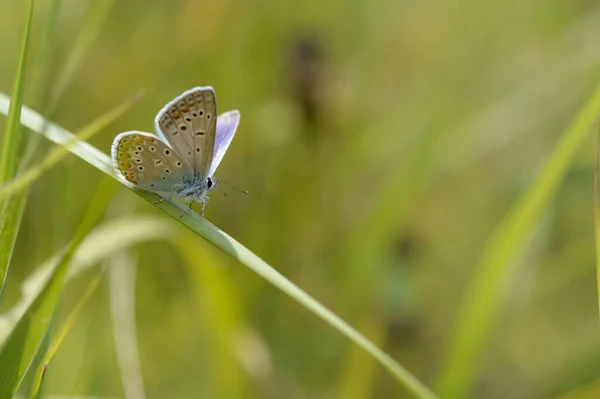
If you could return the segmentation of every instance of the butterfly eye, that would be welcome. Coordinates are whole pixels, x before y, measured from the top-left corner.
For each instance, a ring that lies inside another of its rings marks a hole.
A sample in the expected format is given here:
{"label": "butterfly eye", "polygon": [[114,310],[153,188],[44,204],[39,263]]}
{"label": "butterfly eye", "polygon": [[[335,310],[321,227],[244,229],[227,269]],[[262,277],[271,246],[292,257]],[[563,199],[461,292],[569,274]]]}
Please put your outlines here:
{"label": "butterfly eye", "polygon": [[210,189],[213,185],[212,179],[211,178],[207,178],[207,188]]}

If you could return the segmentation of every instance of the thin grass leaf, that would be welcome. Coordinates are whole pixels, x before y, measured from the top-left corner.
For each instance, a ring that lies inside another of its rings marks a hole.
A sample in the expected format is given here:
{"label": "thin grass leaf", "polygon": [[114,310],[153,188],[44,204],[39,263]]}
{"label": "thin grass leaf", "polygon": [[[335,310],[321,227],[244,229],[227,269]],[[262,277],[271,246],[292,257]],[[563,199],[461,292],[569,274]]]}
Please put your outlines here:
{"label": "thin grass leaf", "polygon": [[518,259],[524,248],[524,244],[538,222],[549,201],[558,188],[573,160],[579,147],[600,113],[600,84],[566,131],[540,174],[527,191],[497,228],[489,240],[464,298],[457,317],[455,334],[449,345],[449,353],[447,361],[437,383],[438,391],[442,397],[450,399],[465,397],[477,375],[478,357],[482,351],[496,315],[502,303],[503,290],[514,275],[518,265]]}
{"label": "thin grass leaf", "polygon": [[125,251],[112,255],[109,261],[109,277],[111,322],[116,355],[121,377],[121,381],[125,397],[129,399],[146,399],[143,378],[140,361],[137,336],[135,307],[135,294],[137,258]]}
{"label": "thin grass leaf", "polygon": [[[75,43],[64,66],[62,67],[49,101],[44,101],[39,108],[46,121],[53,117],[60,99],[79,68],[80,68],[88,52],[99,33],[112,7],[114,0],[99,0],[92,3],[87,13],[86,19],[82,25],[82,29],[77,36]],[[46,46],[50,47],[55,43],[50,39],[54,39],[54,24],[58,18],[62,0],[55,0],[52,6],[51,13],[51,18],[47,31],[48,40],[43,42],[41,60],[50,59],[50,54],[45,54]],[[39,140],[42,136],[37,136],[30,141],[24,155],[24,162],[27,166],[34,156],[39,145]],[[39,76],[40,80],[44,76]]]}
{"label": "thin grass leaf", "polygon": [[207,247],[200,249],[194,243],[196,237],[186,231],[184,235],[180,233],[172,243],[177,246],[180,254],[189,271],[191,284],[205,323],[211,326],[209,342],[210,352],[206,354],[210,360],[212,377],[208,378],[212,386],[209,390],[213,396],[223,398],[237,398],[244,397],[244,392],[248,391],[247,373],[243,370],[238,359],[236,359],[234,350],[240,331],[247,330],[242,322],[240,307],[240,299],[233,284],[227,275],[226,268],[220,266],[216,251]]}
{"label": "thin grass leaf", "polygon": [[[187,207],[176,201],[166,199],[156,205],[160,209],[240,262],[281,290],[365,350],[390,372],[392,376],[414,396],[420,398],[432,399],[437,397],[433,392],[392,358],[340,318],[291,282],[261,259],[231,237],[193,211],[187,211]],[[71,147],[70,151],[85,161],[118,180],[109,157],[89,144],[80,142]],[[24,125],[37,132],[42,132],[43,120],[38,114],[24,106],[22,121]],[[67,142],[73,135],[67,131],[53,124],[49,124],[45,134],[48,139],[60,144]],[[152,203],[160,199],[157,195],[147,192],[130,188],[143,198]],[[0,113],[6,105],[8,98],[0,93]]]}
{"label": "thin grass leaf", "polygon": [[600,196],[598,184],[600,157],[600,125],[598,128],[595,171],[594,176],[594,235],[596,258],[596,272],[598,296],[599,314],[600,312]]}
{"label": "thin grass leaf", "polygon": [[69,148],[77,142],[86,141],[101,131],[121,116],[136,102],[142,97],[142,92],[139,92],[122,104],[92,122],[62,146],[57,146],[45,157],[41,163],[33,166],[25,172],[19,175],[14,179],[0,186],[0,200],[25,188],[32,184],[32,183],[69,154]]}
{"label": "thin grass leaf", "polygon": [[22,216],[25,206],[27,198],[27,193],[23,192],[5,201],[4,207],[0,213],[0,295],[1,295],[8,272],[9,265],[12,257],[13,251],[20,228]]}
{"label": "thin grass leaf", "polygon": [[[48,17],[45,26],[41,31],[38,40],[40,44],[39,48],[36,52],[36,58],[34,62],[31,81],[35,100],[34,105],[43,115],[47,115],[46,111],[48,107],[47,94],[49,83],[50,68],[56,44],[58,21],[62,4],[62,0],[53,0],[48,13]],[[42,139],[42,135],[30,135],[30,136],[19,167],[20,171],[29,166]]]}
{"label": "thin grass leaf", "polygon": [[96,0],[91,3],[81,30],[77,37],[72,50],[66,63],[62,69],[62,72],[57,79],[57,83],[53,92],[49,107],[49,113],[52,114],[58,101],[66,89],[70,81],[82,64],[88,52],[103,26],[114,4],[114,0]]}
{"label": "thin grass leaf", "polygon": [[2,151],[0,159],[0,182],[6,182],[12,178],[16,169],[18,162],[18,156],[22,139],[20,134],[21,130],[20,121],[22,100],[24,88],[24,80],[25,76],[27,55],[29,46],[29,40],[31,28],[31,23],[33,18],[34,0],[29,0],[27,14],[22,42],[20,57],[19,58],[12,97],[13,101],[9,110],[5,133],[2,145]]}
{"label": "thin grass leaf", "polygon": [[70,244],[63,254],[58,264],[43,289],[11,332],[0,351],[0,399],[10,399],[14,395],[33,360],[40,344],[46,333],[62,290],[62,285],[69,264],[74,252],[81,243],[96,221],[100,217],[114,191],[114,185],[110,184],[105,180],[90,205]]}
{"label": "thin grass leaf", "polygon": [[[106,222],[96,228],[89,234],[73,256],[66,278],[70,280],[117,251],[148,241],[161,240],[167,240],[177,235],[177,230],[170,221],[149,216],[141,217],[126,217]],[[24,280],[21,286],[21,299],[6,312],[0,315],[0,342],[4,342],[6,337],[40,292],[49,279],[57,265],[64,250],[61,250],[59,254],[46,261]]]}
{"label": "thin grass leaf", "polygon": [[[8,270],[11,258],[25,208],[29,192],[25,191],[5,200],[5,209],[0,215],[0,270],[4,270]],[[35,93],[35,99],[40,108],[43,103],[43,94],[48,78],[49,65],[50,65],[49,59],[54,49],[55,41],[55,33],[61,1],[62,0],[54,0],[51,9],[41,40],[42,43],[38,52],[38,59],[34,60],[33,71],[33,79],[32,86]],[[28,138],[27,148],[24,155],[19,163],[18,170],[21,170],[27,166],[36,146],[35,142],[41,140],[40,135],[34,135]],[[2,280],[5,280],[8,272],[6,271]]]}
{"label": "thin grass leaf", "polygon": [[70,313],[59,331],[53,339],[43,357],[40,365],[36,371],[30,394],[31,399],[39,398],[42,384],[46,371],[52,361],[69,333],[73,328],[83,309],[101,283],[104,272],[104,268],[98,268],[95,276],[91,280],[83,294],[75,306]]}
{"label": "thin grass leaf", "polygon": [[[22,129],[20,124],[21,110],[27,54],[34,6],[34,0],[29,0],[28,7],[20,54],[12,97],[14,100],[8,109],[8,118],[2,145],[2,151],[0,159],[0,184],[13,178],[19,161],[20,147],[23,140],[20,133]],[[2,294],[9,266],[20,225],[21,218],[27,197],[23,195],[8,201],[0,201],[0,294]]]}

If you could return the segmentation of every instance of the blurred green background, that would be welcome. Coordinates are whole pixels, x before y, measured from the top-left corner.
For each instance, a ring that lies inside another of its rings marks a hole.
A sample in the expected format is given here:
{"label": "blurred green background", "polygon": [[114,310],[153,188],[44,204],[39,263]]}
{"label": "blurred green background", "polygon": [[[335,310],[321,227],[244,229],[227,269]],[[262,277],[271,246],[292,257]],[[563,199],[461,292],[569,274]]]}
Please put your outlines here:
{"label": "blurred green background", "polygon": [[[461,300],[485,246],[495,228],[531,183],[573,117],[592,92],[600,76],[600,4],[596,1],[387,1],[165,0],[91,1],[64,0],[59,11],[54,51],[48,61],[48,99],[81,31],[100,17],[101,28],[56,106],[51,120],[74,132],[144,88],[146,96],[121,118],[90,141],[107,154],[115,134],[128,130],[153,131],[154,114],[170,99],[196,85],[214,86],[220,111],[241,110],[239,130],[216,175],[252,193],[247,197],[225,186],[212,194],[205,216],[355,327],[432,388],[443,370]],[[367,398],[411,397],[386,371],[352,343],[270,285],[127,190],[119,186],[103,221],[131,223],[144,216],[160,223],[158,238],[107,255],[97,266],[108,265],[110,269],[47,372],[44,397],[147,398]],[[591,134],[526,244],[527,250],[506,285],[504,301],[486,341],[468,398],[600,398],[600,349],[594,261],[592,191],[595,137]],[[101,180],[103,174],[71,155],[32,186],[1,308],[7,312],[21,297],[21,284],[37,267],[67,244]],[[0,91],[11,94],[27,5],[21,0],[0,1]],[[29,60],[36,63],[53,0],[37,0]],[[66,285],[59,308],[65,316],[91,279],[91,268]],[[34,107],[37,102],[31,69],[27,76],[25,104]]]}

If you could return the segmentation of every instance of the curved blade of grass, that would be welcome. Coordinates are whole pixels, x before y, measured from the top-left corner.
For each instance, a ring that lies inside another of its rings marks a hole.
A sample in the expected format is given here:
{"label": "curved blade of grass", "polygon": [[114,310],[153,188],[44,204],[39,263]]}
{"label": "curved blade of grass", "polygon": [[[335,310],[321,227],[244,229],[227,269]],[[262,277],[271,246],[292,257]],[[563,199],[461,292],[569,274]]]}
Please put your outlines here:
{"label": "curved blade of grass", "polygon": [[[65,145],[71,142],[74,135],[63,128],[53,123],[49,123],[46,130],[44,117],[24,106],[22,108],[21,123],[28,128],[37,133],[43,132],[44,136],[56,144]],[[109,162],[109,157],[104,153],[100,151],[86,142],[76,141],[70,145],[69,150],[72,153],[83,159],[90,164],[108,174],[113,173],[113,168]],[[11,103],[10,97],[5,94],[0,92],[0,114],[7,114]]]}
{"label": "curved blade of grass", "polygon": [[541,172],[527,191],[497,228],[489,240],[464,298],[457,318],[454,336],[450,343],[448,359],[437,383],[441,396],[449,399],[460,398],[466,395],[477,373],[477,362],[491,328],[494,318],[502,303],[503,289],[514,274],[518,264],[517,260],[528,237],[539,220],[549,201],[558,188],[575,156],[576,152],[600,113],[600,84],[563,135]]}
{"label": "curved blade of grass", "polygon": [[[35,99],[35,107],[40,110],[42,114],[47,115],[45,111],[47,108],[47,97],[46,92],[48,87],[50,67],[56,43],[58,21],[62,4],[62,0],[53,0],[50,6],[46,23],[44,29],[40,30],[39,44],[39,48],[36,52],[31,80]],[[30,135],[30,136],[20,164],[19,169],[29,166],[35,154],[37,148],[42,138],[40,135]]]}
{"label": "curved blade of grass", "polygon": [[[23,213],[27,202],[28,192],[25,191],[13,196],[5,201],[5,209],[0,214],[0,270],[7,270],[18,234]],[[47,80],[49,65],[48,60],[54,47],[55,27],[57,25],[58,13],[61,1],[59,0],[54,0],[51,9],[41,40],[41,48],[38,53],[39,57],[34,63],[33,73],[34,77],[32,85],[35,91],[35,97],[38,104],[42,105],[43,89]],[[20,161],[18,168],[20,170],[28,164],[27,150],[25,150],[25,154]],[[28,137],[28,148],[32,147],[33,141],[42,139],[37,135],[33,137]],[[7,272],[5,272],[2,281],[6,278]]]}
{"label": "curved blade of grass", "polygon": [[[176,235],[176,230],[173,224],[168,221],[154,217],[126,217],[104,223],[96,228],[89,234],[74,254],[66,277],[68,281],[115,252],[150,240],[166,240]],[[50,277],[61,257],[58,255],[45,262],[21,284],[21,299],[6,312],[0,315],[0,342],[5,342],[3,341],[37,296]]]}
{"label": "curved blade of grass", "polygon": [[600,312],[600,197],[598,184],[600,157],[600,125],[598,128],[596,155],[596,161],[594,177],[594,235],[596,258],[596,272],[597,284],[599,307],[599,314]]}
{"label": "curved blade of grass", "polygon": [[243,371],[239,362],[235,357],[236,340],[240,332],[245,330],[240,313],[240,298],[227,274],[227,269],[220,264],[216,251],[208,247],[198,249],[198,245],[194,243],[196,237],[186,231],[185,235],[181,234],[173,241],[186,265],[198,306],[202,311],[205,322],[211,326],[208,357],[210,360],[212,376],[209,380],[213,388],[207,392],[213,392],[213,396],[223,398],[237,398],[244,397],[244,392],[248,392],[247,373]]}
{"label": "curved blade of grass", "polygon": [[[91,3],[81,30],[75,40],[73,48],[70,53],[64,66],[62,67],[49,101],[43,103],[43,107],[39,108],[42,114],[48,119],[52,119],[57,106],[68,85],[82,64],[92,44],[98,35],[113,5],[114,0],[99,0]],[[35,136],[29,143],[24,155],[24,162],[27,166],[35,154],[39,144],[40,136]],[[51,10],[52,14],[51,19],[56,20],[61,6],[62,0],[55,0]],[[50,54],[46,54],[43,47],[41,56],[42,60],[50,58]],[[52,35],[54,26],[49,23],[48,30],[48,38]],[[47,47],[52,47],[49,43]]]}
{"label": "curved blade of grass", "polygon": [[73,48],[65,65],[62,69],[62,72],[58,78],[57,83],[50,102],[49,111],[52,114],[58,101],[66,89],[70,80],[82,64],[85,57],[92,45],[105,22],[114,3],[114,0],[98,0],[92,2],[88,11],[80,33],[76,39]]}
{"label": "curved blade of grass", "polygon": [[69,139],[64,145],[56,147],[48,153],[41,163],[35,165],[12,180],[0,186],[0,200],[14,193],[27,187],[31,184],[45,172],[62,160],[69,152],[69,148],[77,142],[86,141],[101,131],[122,115],[137,101],[142,97],[143,92],[139,92],[119,106],[93,121],[76,135]]}
{"label": "curved blade of grass", "polygon": [[5,281],[8,274],[8,270],[16,240],[19,232],[21,221],[27,198],[27,193],[23,192],[5,201],[4,207],[0,212],[0,296],[2,294]]}
{"label": "curved blade of grass", "polygon": [[57,334],[53,339],[43,357],[40,365],[36,371],[30,394],[30,399],[35,399],[39,397],[44,376],[47,369],[54,358],[65,339],[74,326],[83,309],[89,300],[101,283],[104,272],[104,268],[97,268],[98,272],[89,283],[87,288],[75,306],[70,313]]}
{"label": "curved blade of grass", "polygon": [[30,306],[11,332],[0,351],[0,399],[10,399],[16,392],[37,351],[40,344],[46,333],[62,289],[62,284],[66,274],[68,265],[75,251],[102,213],[112,195],[115,186],[107,179],[99,188],[71,242],[63,254],[56,268],[40,293]]}
{"label": "curved blade of grass", "polygon": [[[20,124],[23,90],[29,39],[31,28],[31,22],[33,18],[34,0],[29,0],[21,49],[12,96],[14,100],[8,110],[8,117],[5,132],[2,143],[2,150],[0,160],[0,184],[13,178],[19,161],[20,145],[23,140],[20,133],[22,129]],[[0,201],[0,294],[2,293],[19,227],[22,213],[26,200],[25,196],[20,196],[11,201]]]}
{"label": "curved blade of grass", "polygon": [[[411,393],[416,397],[429,399],[438,398],[433,392],[397,362],[343,320],[295,285],[257,256],[231,237],[194,212],[188,211],[186,207],[178,202],[166,199],[156,205],[160,209],[240,262],[281,290],[365,350],[390,372],[393,377]],[[109,157],[92,146],[86,143],[78,142],[69,150],[85,161],[118,180]],[[43,120],[38,114],[24,106],[22,118],[22,123],[34,131],[42,132]],[[72,134],[54,124],[49,124],[44,136],[57,143],[62,144],[69,141]],[[156,202],[160,197],[148,192],[131,189],[149,202]],[[6,96],[0,93],[0,114],[9,100]]]}
{"label": "curved blade of grass", "polygon": [[109,277],[111,320],[117,362],[120,372],[124,395],[127,399],[146,399],[142,372],[141,368],[137,337],[135,307],[135,294],[137,259],[126,251],[111,255],[109,262]]}
{"label": "curved blade of grass", "polygon": [[8,117],[5,134],[3,138],[2,149],[0,160],[0,182],[6,182],[12,178],[17,167],[18,161],[19,147],[23,139],[20,134],[21,128],[19,121],[21,115],[21,111],[28,47],[31,28],[31,23],[33,16],[34,0],[29,0],[27,14],[22,42],[21,51],[17,69],[12,97],[14,101],[11,105],[8,113]]}

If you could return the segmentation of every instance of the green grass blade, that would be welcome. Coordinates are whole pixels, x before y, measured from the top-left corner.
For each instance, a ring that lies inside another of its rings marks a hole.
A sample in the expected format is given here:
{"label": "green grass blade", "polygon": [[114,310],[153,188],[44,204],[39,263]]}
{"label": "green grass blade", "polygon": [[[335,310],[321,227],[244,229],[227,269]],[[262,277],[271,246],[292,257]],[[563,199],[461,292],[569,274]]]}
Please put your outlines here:
{"label": "green grass blade", "polygon": [[[49,123],[46,129],[44,117],[23,106],[23,113],[21,116],[21,123],[28,128],[37,133],[44,132],[45,137],[57,144],[64,145],[70,144],[69,151],[99,169],[108,174],[113,173],[113,168],[107,155],[86,142],[74,141],[73,139],[74,135],[63,128],[51,123]],[[5,115],[8,111],[10,102],[10,97],[0,92],[0,113]]]}
{"label": "green grass blade", "polygon": [[599,315],[600,313],[600,196],[598,184],[600,157],[600,125],[598,129],[596,156],[596,161],[594,179],[594,237],[596,257],[596,274],[598,295]]}
{"label": "green grass blade", "polygon": [[[0,213],[0,270],[5,270],[2,280],[2,285],[8,273],[8,269],[24,211],[27,202],[28,192],[23,192],[5,200],[4,211]],[[32,83],[35,93],[35,97],[38,104],[41,105],[43,101],[43,89],[47,80],[49,65],[48,59],[54,48],[54,33],[58,18],[58,11],[61,0],[54,0],[52,6],[52,10],[46,24],[46,28],[42,37],[42,42],[39,59],[34,60],[33,71],[34,78]],[[27,149],[33,149],[36,141],[42,140],[38,135],[33,135],[33,137],[28,137]],[[28,155],[29,151],[25,149],[25,153],[19,162],[18,169],[20,170],[28,164]]]}
{"label": "green grass blade", "polygon": [[[105,222],[91,232],[75,253],[72,259],[67,276],[68,281],[102,261],[112,254],[119,251],[144,242],[157,240],[166,241],[177,235],[176,225],[163,218],[131,216]],[[59,254],[46,261],[21,283],[21,298],[7,311],[0,315],[0,342],[4,342],[8,334],[30,306],[50,277],[64,250],[61,250]]]}
{"label": "green grass blade", "polygon": [[111,322],[117,362],[125,397],[142,399],[147,397],[144,387],[143,377],[141,369],[136,321],[135,303],[137,264],[137,258],[125,250],[111,256],[109,260],[108,271],[108,276],[111,316]]}
{"label": "green grass blade", "polygon": [[8,272],[8,268],[12,257],[14,247],[18,234],[20,228],[22,215],[24,210],[27,198],[27,193],[23,192],[11,198],[5,202],[4,207],[0,213],[0,293],[1,295]]}
{"label": "green grass blade", "polygon": [[98,268],[97,273],[89,283],[87,288],[75,306],[70,313],[59,331],[53,339],[43,357],[40,365],[36,371],[30,394],[31,399],[39,398],[42,384],[47,368],[55,357],[60,347],[69,333],[73,328],[83,309],[101,283],[104,272],[104,268]]}
{"label": "green grass blade", "polygon": [[[31,82],[35,99],[34,105],[42,114],[46,115],[45,111],[48,107],[47,96],[47,89],[49,85],[50,68],[56,45],[58,21],[62,4],[62,0],[53,0],[50,6],[46,23],[44,28],[40,32],[40,37],[38,38],[39,48],[36,52],[36,58],[33,63]],[[30,136],[19,167],[19,171],[29,166],[35,155],[38,147],[42,139],[41,135],[30,135]]]}
{"label": "green grass blade", "polygon": [[62,69],[62,72],[57,79],[57,83],[53,92],[49,107],[50,114],[52,114],[58,101],[65,91],[70,81],[82,64],[92,44],[95,40],[102,28],[114,3],[114,0],[97,0],[90,3],[90,8],[86,14],[86,18],[82,26],[82,30],[77,37],[72,50],[66,63]]}
{"label": "green grass blade", "polygon": [[[27,13],[21,49],[12,97],[13,100],[10,106],[5,134],[3,138],[2,147],[2,151],[0,159],[0,182],[6,182],[12,178],[16,169],[18,162],[18,156],[22,139],[20,133],[21,129],[20,122],[22,100],[24,88],[24,82],[26,67],[27,54],[29,46],[29,40],[33,16],[34,0],[29,0]],[[0,269],[0,273],[5,272]]]}
{"label": "green grass blade", "polygon": [[[20,120],[24,81],[29,39],[31,28],[31,23],[33,16],[34,0],[29,0],[24,32],[13,92],[12,101],[9,108],[7,123],[3,139],[0,160],[0,184],[13,178],[19,161],[20,145],[22,141]],[[23,195],[8,201],[0,201],[0,294],[2,293],[20,224],[27,196]]]}
{"label": "green grass blade", "polygon": [[0,186],[0,200],[27,187],[52,167],[62,160],[69,153],[68,148],[77,142],[86,141],[101,131],[126,112],[134,103],[140,99],[142,94],[140,92],[129,99],[124,103],[98,118],[80,131],[80,133],[73,137],[62,146],[58,146],[48,153],[41,163],[32,167],[12,180]]}
{"label": "green grass blade", "polygon": [[[188,212],[181,218],[182,212],[186,212],[188,208],[177,202],[166,199],[156,206],[197,234],[201,236],[249,268],[295,300],[369,353],[396,378],[398,382],[416,397],[430,399],[438,397],[415,377],[397,362],[343,320],[295,285],[257,256],[231,237],[194,212]],[[89,144],[80,142],[70,148],[70,151],[85,161],[102,171],[117,179],[109,156]],[[61,144],[69,141],[73,135],[67,131],[53,124],[49,124],[45,133],[46,137],[55,142]],[[22,123],[29,128],[38,132],[42,132],[43,120],[39,115],[28,108],[24,108]],[[143,198],[150,202],[155,202],[159,197],[148,192],[133,190]],[[8,98],[0,93],[0,113],[2,112]]]}
{"label": "green grass blade", "polygon": [[196,237],[186,230],[185,234],[179,234],[172,242],[178,247],[181,257],[189,270],[190,282],[197,300],[198,306],[201,310],[203,322],[211,326],[211,333],[208,339],[209,351],[206,355],[211,364],[210,371],[212,375],[207,379],[212,383],[208,390],[214,397],[227,398],[241,398],[248,389],[247,373],[243,369],[233,353],[240,336],[240,331],[246,330],[242,318],[240,306],[241,301],[234,285],[227,273],[227,269],[220,263],[215,250],[205,245],[200,250],[195,242]]}
{"label": "green grass blade", "polygon": [[450,399],[465,397],[476,377],[478,358],[483,349],[495,316],[501,305],[503,290],[509,280],[515,273],[518,263],[517,261],[524,244],[538,222],[549,201],[558,188],[575,156],[578,149],[600,113],[600,84],[561,138],[545,166],[527,191],[497,228],[489,240],[464,298],[457,318],[454,336],[450,343],[448,359],[438,381],[438,391],[442,397]]}
{"label": "green grass blade", "polygon": [[10,399],[16,392],[35,355],[52,319],[55,307],[62,290],[62,285],[69,264],[74,252],[81,243],[96,221],[101,215],[113,192],[115,186],[107,181],[99,188],[73,238],[44,287],[7,338],[0,352],[0,399]]}

